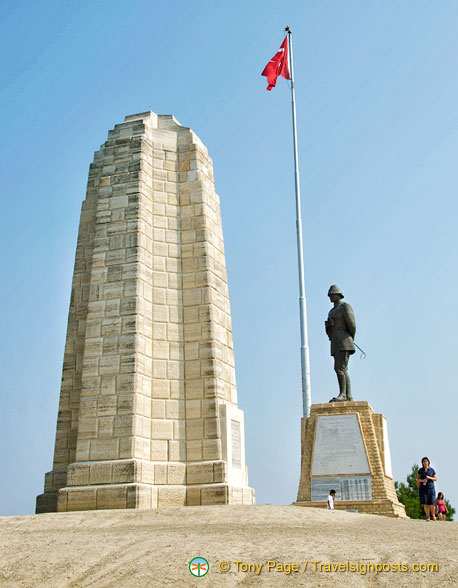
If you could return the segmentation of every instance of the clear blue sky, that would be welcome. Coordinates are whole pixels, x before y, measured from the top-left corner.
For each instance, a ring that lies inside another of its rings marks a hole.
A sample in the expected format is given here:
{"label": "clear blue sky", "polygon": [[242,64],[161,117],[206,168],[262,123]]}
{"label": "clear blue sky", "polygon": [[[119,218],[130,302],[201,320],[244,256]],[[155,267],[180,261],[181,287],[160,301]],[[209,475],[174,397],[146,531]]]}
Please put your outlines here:
{"label": "clear blue sky", "polygon": [[313,402],[325,402],[336,393],[336,381],[323,324],[329,309],[328,286],[337,282],[355,310],[358,327],[356,342],[368,353],[365,361],[354,355],[349,363],[355,399],[365,400],[387,417],[395,479],[402,480],[426,453],[438,473],[437,487],[458,507],[458,476],[456,467],[458,366],[456,357],[458,277],[458,165],[458,5],[455,1],[417,2],[346,0],[221,2],[207,1],[4,1],[0,3],[2,213],[0,217],[1,393],[0,433],[3,481],[0,496],[0,514],[32,514],[36,495],[43,491],[43,476],[51,467],[67,317],[80,208],[94,151],[105,141],[108,130],[131,114],[148,110],[175,115],[183,125],[192,127],[208,147],[221,200],[232,311],[239,403],[244,410],[250,484],[256,489],[258,502],[287,504],[295,500],[299,478],[301,403],[297,271],[289,83],[282,79],[271,93],[259,73],[281,44],[286,24],[293,29]]}

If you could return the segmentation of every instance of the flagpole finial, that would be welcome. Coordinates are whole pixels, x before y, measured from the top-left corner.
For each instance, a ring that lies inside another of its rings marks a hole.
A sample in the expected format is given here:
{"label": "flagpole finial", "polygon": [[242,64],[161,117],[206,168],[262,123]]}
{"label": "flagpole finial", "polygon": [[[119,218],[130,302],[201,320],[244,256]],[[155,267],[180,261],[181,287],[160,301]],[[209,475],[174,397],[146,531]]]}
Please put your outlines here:
{"label": "flagpole finial", "polygon": [[291,31],[289,26],[286,26],[285,29],[286,32],[290,34],[291,34]]}

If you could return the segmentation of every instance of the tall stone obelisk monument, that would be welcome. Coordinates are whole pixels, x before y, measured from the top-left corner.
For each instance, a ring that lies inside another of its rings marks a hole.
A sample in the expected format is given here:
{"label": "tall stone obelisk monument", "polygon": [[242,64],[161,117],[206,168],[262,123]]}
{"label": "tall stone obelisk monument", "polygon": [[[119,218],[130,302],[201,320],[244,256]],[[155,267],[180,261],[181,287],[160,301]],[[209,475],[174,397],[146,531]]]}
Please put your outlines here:
{"label": "tall stone obelisk monument", "polygon": [[204,145],[191,129],[181,126],[174,118],[150,112],[129,116],[111,132],[91,164],[86,198],[82,208],[72,288],[56,436],[53,469],[45,477],[45,493],[37,497],[37,512],[48,512],[116,508],[147,508],[172,505],[253,504],[254,492],[248,485],[245,459],[243,414],[237,404],[230,311],[219,200],[215,192],[211,160]]}

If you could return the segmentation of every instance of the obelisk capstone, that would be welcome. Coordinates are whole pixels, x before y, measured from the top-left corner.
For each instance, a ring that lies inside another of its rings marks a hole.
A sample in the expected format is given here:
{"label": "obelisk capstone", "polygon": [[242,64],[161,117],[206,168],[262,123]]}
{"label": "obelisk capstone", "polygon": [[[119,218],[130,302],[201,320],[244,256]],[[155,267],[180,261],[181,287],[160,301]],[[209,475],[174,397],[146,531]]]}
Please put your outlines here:
{"label": "obelisk capstone", "polygon": [[148,508],[175,505],[254,504],[254,491],[248,485],[245,457],[243,412],[238,408],[229,303],[219,199],[215,191],[212,164],[204,145],[192,130],[182,126],[172,117],[148,112],[126,117],[123,123],[115,126],[91,163],[86,198],[82,207],[72,287],[52,472],[45,475],[45,493],[37,497],[37,513],[98,509]]}

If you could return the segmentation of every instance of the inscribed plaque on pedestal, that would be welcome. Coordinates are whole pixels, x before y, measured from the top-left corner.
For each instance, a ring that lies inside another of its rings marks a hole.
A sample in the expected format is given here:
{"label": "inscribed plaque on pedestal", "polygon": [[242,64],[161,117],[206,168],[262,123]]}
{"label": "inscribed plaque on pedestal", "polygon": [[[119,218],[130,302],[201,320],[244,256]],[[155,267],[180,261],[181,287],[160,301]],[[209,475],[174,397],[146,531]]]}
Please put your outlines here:
{"label": "inscribed plaque on pedestal", "polygon": [[312,465],[312,476],[320,476],[344,474],[369,474],[370,470],[357,414],[348,414],[346,415],[328,415],[318,416],[317,420]]}

